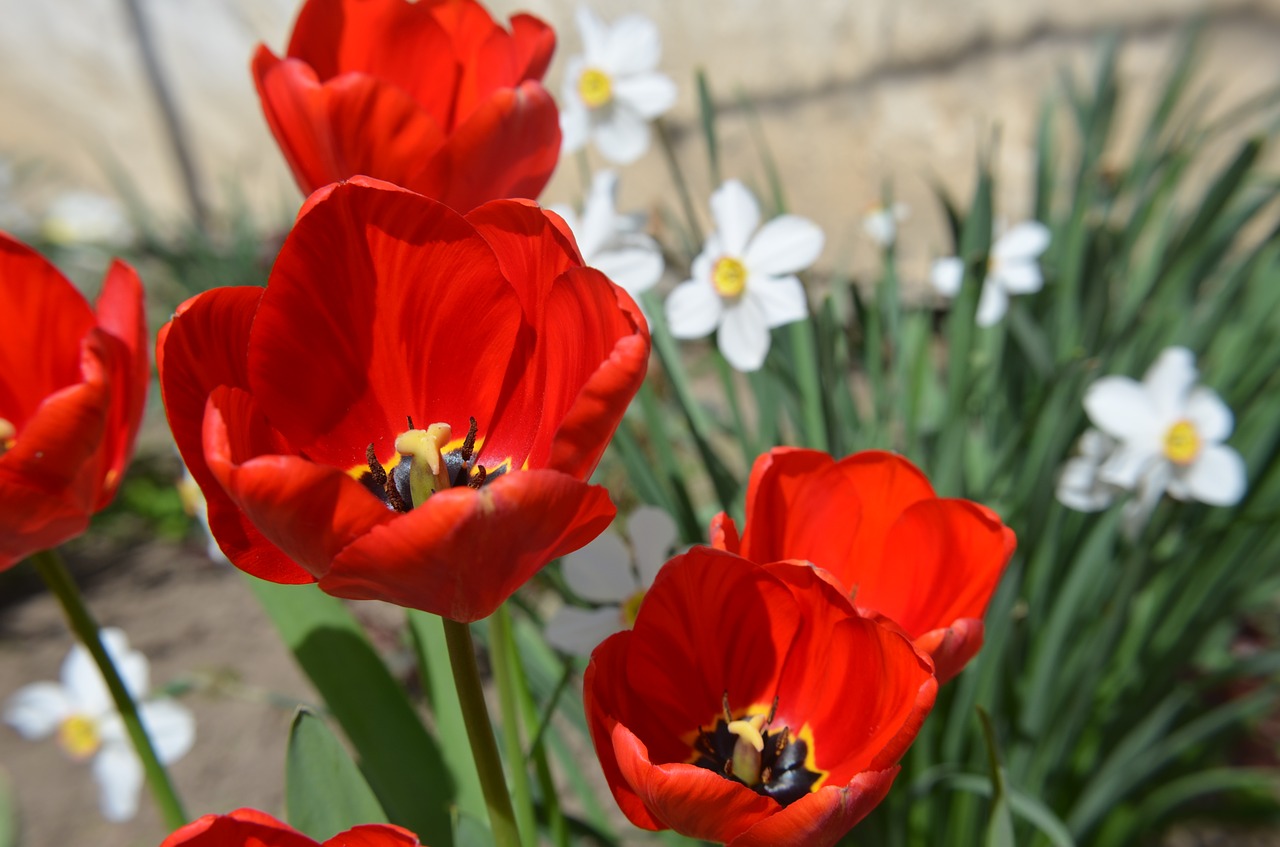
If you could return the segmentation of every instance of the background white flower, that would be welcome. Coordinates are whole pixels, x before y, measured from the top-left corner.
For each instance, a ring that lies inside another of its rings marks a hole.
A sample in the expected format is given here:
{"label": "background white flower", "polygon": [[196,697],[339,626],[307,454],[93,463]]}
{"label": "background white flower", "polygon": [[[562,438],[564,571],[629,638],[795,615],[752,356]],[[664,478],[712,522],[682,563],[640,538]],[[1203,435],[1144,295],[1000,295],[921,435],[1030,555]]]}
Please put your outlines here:
{"label": "background white flower", "polygon": [[1120,489],[1102,480],[1100,476],[1100,469],[1117,445],[1116,441],[1098,430],[1090,428],[1080,437],[1077,455],[1066,462],[1060,474],[1056,490],[1057,499],[1070,509],[1086,512],[1100,511],[1112,504]]}
{"label": "background white flower", "polygon": [[661,248],[653,238],[643,231],[644,215],[619,215],[616,209],[617,174],[609,169],[595,173],[581,217],[569,206],[557,205],[550,208],[564,219],[573,232],[586,265],[598,269],[638,300],[640,293],[654,287],[661,277],[665,267]]}
{"label": "background white flower", "polygon": [[675,287],[665,303],[665,314],[673,336],[686,339],[703,337],[717,329],[718,348],[733,367],[743,372],[759,370],[770,348],[770,329],[805,318],[808,313],[807,297],[795,272],[811,266],[823,249],[825,235],[813,221],[794,215],[781,215],[760,227],[760,212],[754,196],[742,183],[730,179],[711,196],[711,211],[716,227],[692,265],[692,278]]}
{"label": "background white flower", "polygon": [[[7,701],[2,719],[27,739],[42,739],[56,733],[59,744],[70,757],[77,760],[92,759],[92,770],[100,789],[100,810],[110,821],[129,821],[136,813],[145,773],[106,685],[88,650],[76,643],[62,664],[60,683],[39,682],[23,687]],[[195,724],[190,711],[169,698],[143,702],[149,686],[148,660],[139,652],[130,649],[124,632],[110,627],[101,631],[103,643],[125,684],[139,706],[140,716],[162,763],[167,765],[185,756],[195,741]]]}
{"label": "background white flower", "polygon": [[648,149],[651,132],[649,122],[672,107],[676,98],[676,86],[670,78],[655,71],[661,57],[661,36],[654,22],[638,14],[627,14],[608,26],[585,6],[579,6],[576,15],[585,54],[568,59],[562,91],[560,115],[563,153],[574,153],[591,139],[604,157],[616,163],[625,164],[639,159]]}
{"label": "background white flower", "polygon": [[54,198],[47,208],[41,224],[42,233],[51,242],[65,246],[89,244],[110,247],[128,246],[134,239],[134,231],[120,203],[112,197],[88,191],[75,190],[65,192]]}
{"label": "background white flower", "polygon": [[1102,482],[1137,492],[1133,518],[1144,519],[1165,491],[1177,499],[1194,499],[1211,505],[1228,506],[1239,502],[1247,489],[1245,465],[1238,452],[1222,443],[1233,431],[1233,414],[1216,393],[1207,387],[1198,386],[1194,354],[1184,347],[1165,348],[1140,382],[1125,376],[1107,376],[1093,383],[1086,392],[1083,405],[1092,423],[1118,444],[1097,471]]}
{"label": "background white flower", "polygon": [[896,240],[899,224],[906,221],[910,215],[909,207],[902,203],[894,203],[889,208],[878,204],[869,209],[862,220],[864,233],[882,248],[892,245]]}
{"label": "background white flower", "polygon": [[586,656],[608,636],[632,626],[644,595],[677,543],[677,528],[672,518],[663,510],[650,506],[640,506],[627,519],[627,533],[631,549],[615,532],[605,532],[581,549],[564,557],[561,566],[566,581],[573,592],[583,599],[606,605],[590,610],[566,605],[548,622],[545,635],[551,645],[567,653]]}
{"label": "background white flower", "polygon": [[[1043,287],[1043,278],[1038,262],[1039,257],[1047,248],[1050,242],[1050,232],[1046,226],[1031,220],[1015,226],[999,237],[991,248],[986,276],[982,289],[976,315],[977,324],[986,328],[998,322],[1007,310],[1009,296],[1037,292]],[[937,260],[932,267],[931,284],[941,295],[951,298],[958,296],[964,274],[964,261],[954,256]]]}

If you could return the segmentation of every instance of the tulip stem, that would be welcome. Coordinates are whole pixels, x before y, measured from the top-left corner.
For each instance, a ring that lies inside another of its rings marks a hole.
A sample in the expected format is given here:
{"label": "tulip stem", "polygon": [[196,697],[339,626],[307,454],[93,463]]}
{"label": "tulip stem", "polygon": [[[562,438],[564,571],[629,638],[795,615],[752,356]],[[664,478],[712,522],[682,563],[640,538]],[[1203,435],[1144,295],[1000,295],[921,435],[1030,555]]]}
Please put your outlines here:
{"label": "tulip stem", "polygon": [[101,673],[143,766],[147,782],[168,828],[176,829],[189,822],[182,803],[143,726],[137,706],[101,641],[99,628],[63,560],[54,549],[33,554],[32,560],[39,574],[61,605],[72,631],[89,651]]}
{"label": "tulip stem", "polygon": [[537,847],[537,824],[530,787],[530,783],[521,735],[518,695],[518,656],[513,634],[510,614],[505,604],[495,611],[491,619],[489,646],[501,712],[503,741],[511,771],[511,791],[517,823],[524,847]]}
{"label": "tulip stem", "polygon": [[[495,847],[521,847],[520,838],[496,740],[484,696],[469,625],[444,618],[443,622],[451,666],[469,740],[489,815]],[[521,761],[513,766],[523,766]]]}

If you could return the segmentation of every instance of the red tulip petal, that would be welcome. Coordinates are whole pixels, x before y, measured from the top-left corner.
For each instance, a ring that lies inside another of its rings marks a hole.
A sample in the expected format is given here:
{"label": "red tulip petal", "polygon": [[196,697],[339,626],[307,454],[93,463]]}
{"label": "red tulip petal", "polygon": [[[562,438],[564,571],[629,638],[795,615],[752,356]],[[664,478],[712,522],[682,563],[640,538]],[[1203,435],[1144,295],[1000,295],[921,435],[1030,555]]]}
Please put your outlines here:
{"label": "red tulip petal", "polygon": [[95,511],[102,509],[111,501],[133,452],[134,444],[144,411],[151,373],[147,349],[148,338],[141,282],[133,268],[116,259],[108,270],[97,305],[98,322],[102,330],[119,340],[124,354],[118,357],[111,376],[113,397],[103,445],[106,462],[102,487],[94,507]]}
{"label": "red tulip petal", "polygon": [[453,39],[437,19],[433,3],[398,0],[309,0],[299,13],[286,56],[298,59],[313,68],[319,81],[326,82],[342,74],[355,72],[385,81],[414,99],[442,128],[452,125],[450,115],[461,69],[454,52]]}
{"label": "red tulip petal", "polygon": [[252,63],[254,75],[266,119],[302,191],[308,194],[330,183],[364,173],[436,195],[438,191],[426,175],[434,152],[444,143],[445,136],[437,120],[409,95],[391,83],[360,73],[342,74],[322,84],[311,67],[297,59],[278,60],[266,47],[260,47]]}
{"label": "red tulip petal", "polygon": [[162,842],[160,847],[318,847],[317,842],[294,830],[286,824],[266,814],[253,809],[241,809],[226,815],[205,815],[175,831]]}
{"label": "red tulip petal", "polygon": [[605,529],[616,513],[604,487],[588,485],[554,470],[514,471],[493,480],[478,491],[460,487],[436,493],[426,503],[368,532],[340,553],[319,586],[329,594],[354,599],[379,599],[465,622],[485,618],[551,559],[580,548]]}
{"label": "red tulip petal", "polygon": [[584,265],[572,236],[557,226],[558,219],[530,200],[492,200],[466,213],[466,219],[492,248],[504,275],[512,284],[532,325],[537,327],[542,325],[546,299],[556,284],[561,273]]}
{"label": "red tulip petal", "polygon": [[933,659],[939,684],[944,684],[956,676],[979,651],[984,642],[984,623],[979,619],[963,618],[956,621],[949,627],[928,632],[915,640],[915,646]]}
{"label": "red tulip petal", "polygon": [[[745,527],[742,536],[742,556],[757,562],[770,562],[802,556],[785,550],[789,522],[800,522],[804,517],[795,513],[794,502],[809,486],[812,477],[833,464],[832,458],[824,452],[799,448],[777,447],[757,458],[750,473],[746,498]],[[847,515],[846,520],[856,520],[856,515]]]}
{"label": "red tulip petal", "polygon": [[960,618],[981,618],[1013,551],[1013,535],[990,510],[965,500],[933,499],[915,503],[905,510],[887,532],[879,569],[860,569],[857,602],[890,617],[915,638],[934,629],[947,627]]}
{"label": "red tulip petal", "polygon": [[776,813],[780,807],[777,802],[711,770],[684,763],[652,765],[644,744],[625,726],[619,724],[613,728],[612,742],[621,775],[656,819],[664,825],[690,837],[726,843],[745,830]]}
{"label": "red tulip petal", "polygon": [[10,421],[21,434],[27,421],[48,395],[57,390],[81,382],[81,341],[96,322],[88,303],[55,267],[32,249],[0,232],[0,301],[5,305],[0,311],[0,417]]}
{"label": "red tulip petal", "polygon": [[289,448],[271,428],[254,397],[241,389],[223,386],[213,391],[208,401],[204,432],[205,453],[210,469],[232,499],[264,536],[317,579],[324,578],[334,558],[352,542],[378,525],[392,522],[397,516],[353,477],[334,468],[285,453]]}
{"label": "red tulip petal", "polygon": [[173,319],[159,331],[156,356],[166,414],[178,448],[192,476],[206,497],[210,530],[222,550],[236,566],[253,575],[276,583],[293,584],[311,582],[313,578],[261,534],[229,497],[207,466],[203,444],[204,417],[208,397],[219,385],[248,388],[247,355],[249,332],[264,289],[256,287],[231,287],[214,289],[192,298],[178,308]]}
{"label": "red tulip petal", "polygon": [[740,553],[741,544],[736,525],[731,517],[722,511],[713,519],[710,527],[709,538],[710,545],[714,548],[736,554]]}
{"label": "red tulip petal", "polygon": [[365,464],[365,449],[371,441],[383,462],[394,454],[394,438],[407,429],[407,415],[420,427],[447,421],[460,436],[474,415],[484,437],[493,425],[502,392],[514,390],[523,367],[517,341],[522,322],[519,304],[488,245],[462,217],[433,200],[372,179],[358,178],[320,191],[308,201],[279,255],[253,326],[249,347],[250,385],[272,424],[288,437],[297,452],[343,470]]}
{"label": "red tulip petal", "polygon": [[541,20],[527,13],[518,13],[510,19],[515,55],[515,62],[518,74],[517,81],[530,80],[541,80],[549,65],[556,46],[556,38],[554,29]]}
{"label": "red tulip petal", "polygon": [[899,769],[895,767],[883,771],[859,773],[848,785],[828,786],[794,803],[755,825],[729,843],[726,847],[831,847],[882,801],[890,789]]}
{"label": "red tulip petal", "polygon": [[391,824],[366,824],[358,826],[339,834],[324,842],[323,847],[419,847],[420,843],[417,837],[407,830]]}
{"label": "red tulip petal", "polygon": [[423,164],[428,168],[421,178],[422,191],[464,213],[493,198],[536,198],[550,179],[558,163],[561,139],[558,112],[550,94],[538,82],[526,81],[516,88],[497,90],[460,124],[436,154]]}

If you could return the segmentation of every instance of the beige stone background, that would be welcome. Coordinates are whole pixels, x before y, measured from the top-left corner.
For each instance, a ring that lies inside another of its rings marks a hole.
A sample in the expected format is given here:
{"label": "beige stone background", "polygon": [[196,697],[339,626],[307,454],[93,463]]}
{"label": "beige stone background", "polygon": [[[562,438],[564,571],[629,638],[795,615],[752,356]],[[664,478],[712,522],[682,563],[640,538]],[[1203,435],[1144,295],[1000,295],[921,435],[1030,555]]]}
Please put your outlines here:
{"label": "beige stone background", "polygon": [[[914,211],[900,238],[907,272],[919,279],[928,259],[946,248],[932,182],[964,197],[972,181],[976,152],[998,129],[999,212],[1014,220],[1029,212],[1033,136],[1040,104],[1065,69],[1083,73],[1091,69],[1101,35],[1116,28],[1124,32],[1122,139],[1131,137],[1165,72],[1180,30],[1197,15],[1208,20],[1200,83],[1219,92],[1208,108],[1217,111],[1280,82],[1280,0],[1144,0],[1137,2],[1018,0],[595,0],[605,18],[636,10],[657,19],[665,38],[664,68],[680,85],[680,101],[670,116],[698,203],[711,189],[695,121],[694,68],[705,67],[722,108],[723,173],[761,183],[761,173],[736,96],[740,90],[757,103],[795,212],[815,218],[828,231],[827,268],[866,268],[876,250],[861,233],[860,218],[888,181]],[[155,543],[142,550],[85,550],[89,599],[105,623],[127,625],[134,644],[151,656],[157,684],[185,677],[199,683],[186,699],[200,722],[198,746],[173,771],[194,812],[225,811],[243,804],[280,812],[284,737],[292,703],[309,692],[236,572],[206,562],[194,541],[179,550]],[[124,0],[0,0],[0,155],[15,163],[22,175],[14,195],[37,215],[53,193],[72,187],[115,193],[123,180],[161,224],[187,211],[177,168],[123,12]],[[228,214],[244,198],[264,232],[288,222],[300,200],[259,113],[247,65],[256,42],[284,48],[296,0],[141,0],[197,165],[197,175],[215,210]],[[0,726],[0,764],[17,782],[27,847],[68,844],[132,847],[159,843],[162,828],[146,798],[137,822],[113,826],[99,819],[89,768],[66,761],[52,743],[28,743]],[[0,699],[27,682],[53,678],[70,642],[52,600],[37,590],[0,596]],[[647,210],[675,202],[661,155],[655,150],[622,173],[622,207]],[[555,24],[562,40],[548,80],[557,92],[563,58],[579,49],[570,0],[494,1],[500,15],[525,7]],[[572,200],[582,187],[570,161],[544,196],[547,201]]]}

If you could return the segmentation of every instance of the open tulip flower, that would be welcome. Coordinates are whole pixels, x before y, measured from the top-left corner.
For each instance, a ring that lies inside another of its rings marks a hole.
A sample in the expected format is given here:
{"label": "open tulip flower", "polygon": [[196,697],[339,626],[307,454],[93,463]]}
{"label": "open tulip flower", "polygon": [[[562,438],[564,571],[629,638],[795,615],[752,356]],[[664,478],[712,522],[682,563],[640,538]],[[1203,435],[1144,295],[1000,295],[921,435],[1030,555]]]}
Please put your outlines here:
{"label": "open tulip flower", "polygon": [[594,651],[583,686],[590,731],[607,780],[622,811],[637,826],[652,830],[670,828],[689,836],[741,847],[820,847],[833,844],[883,799],[897,773],[896,763],[913,740],[934,702],[937,686],[930,662],[896,626],[860,614],[821,570],[797,561],[760,565],[726,552],[700,546],[667,562],[641,605],[634,629],[612,635]]}
{"label": "open tulip flower", "polygon": [[917,640],[915,644],[934,658],[938,679],[943,683],[959,672],[981,647],[983,636],[982,616],[1015,546],[1015,536],[991,510],[966,500],[937,498],[926,476],[907,460],[888,452],[866,451],[836,461],[826,453],[809,449],[775,448],[756,460],[747,486],[745,525],[740,538],[733,520],[722,513],[712,522],[712,544],[758,562],[794,559],[809,561],[831,573],[860,609],[887,617]]}
{"label": "open tulip flower", "polygon": [[0,571],[33,553],[54,546],[84,531],[92,514],[105,507],[114,496],[132,452],[134,440],[142,416],[150,373],[141,283],[132,268],[116,260],[108,270],[95,312],[70,282],[50,263],[26,246],[0,232]]}
{"label": "open tulip flower", "polygon": [[300,11],[284,60],[261,45],[253,59],[253,73],[266,119],[304,193],[360,173],[387,180],[439,200],[463,213],[493,198],[535,198],[548,181],[559,159],[560,133],[557,107],[540,82],[555,48],[555,34],[544,22],[524,13],[512,17],[510,32],[494,22],[482,5],[470,0],[308,0]]}
{"label": "open tulip flower", "polygon": [[258,810],[245,808],[223,815],[206,815],[180,828],[163,841],[159,847],[419,847],[420,843],[415,835],[397,826],[385,824],[364,824],[338,834],[322,842],[317,842],[282,822]]}
{"label": "open tulip flower", "polygon": [[628,295],[582,261],[563,221],[526,200],[493,201],[463,217],[432,199],[362,176],[321,190],[308,199],[276,262],[266,288],[219,288],[189,300],[160,334],[158,357],[164,401],[177,446],[208,501],[209,528],[232,563],[252,574],[279,583],[318,582],[321,590],[344,598],[384,600],[465,622],[485,617],[547,561],[581,547],[609,526],[615,511],[604,488],[586,483],[646,370],[650,342],[644,318]]}

